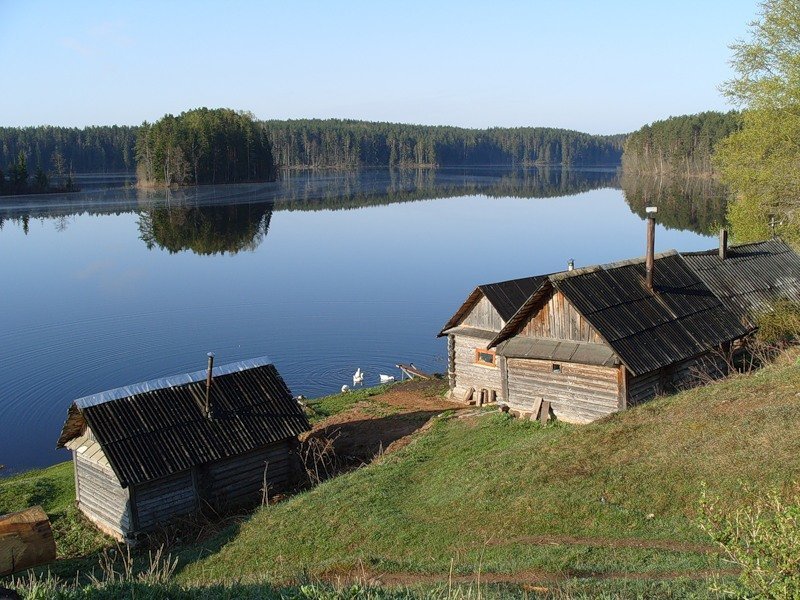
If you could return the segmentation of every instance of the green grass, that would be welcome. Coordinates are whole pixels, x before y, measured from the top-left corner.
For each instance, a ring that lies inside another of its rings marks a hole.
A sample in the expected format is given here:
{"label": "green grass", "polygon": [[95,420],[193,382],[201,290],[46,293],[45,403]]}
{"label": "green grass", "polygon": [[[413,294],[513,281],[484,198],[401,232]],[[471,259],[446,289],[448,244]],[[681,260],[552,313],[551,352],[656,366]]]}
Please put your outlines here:
{"label": "green grass", "polygon": [[393,385],[403,385],[401,384],[385,384],[379,386],[364,388],[356,388],[346,393],[335,394],[308,401],[307,404],[310,409],[309,419],[312,424],[326,418],[345,411],[353,407],[360,402],[366,401],[384,393]]}
{"label": "green grass", "polygon": [[75,496],[73,462],[65,462],[44,469],[31,471],[6,478],[0,479],[0,514],[15,512],[36,505],[41,505],[50,518],[57,549],[57,556],[62,559],[82,557],[96,552],[110,543],[110,539],[98,532],[78,511],[74,506]]}
{"label": "green grass", "polygon": [[[725,567],[695,523],[702,485],[732,508],[747,503],[751,493],[788,484],[800,474],[800,363],[795,349],[777,363],[758,372],[663,398],[587,426],[549,425],[520,421],[498,413],[464,419],[446,413],[405,448],[284,502],[257,510],[249,519],[199,544],[174,549],[181,561],[171,586],[152,589],[153,597],[348,598],[474,598],[476,589],[468,585],[451,594],[446,585],[447,573],[522,576],[538,581],[557,578],[543,598],[708,597],[707,571]],[[48,512],[68,511],[72,501],[72,468],[68,463],[0,481],[0,512],[40,501]],[[362,596],[322,584],[281,588],[274,585],[361,573],[421,577],[411,588],[361,590]],[[369,401],[382,411],[381,388],[369,388],[313,401],[318,419]],[[512,583],[482,587],[481,597],[524,597],[525,589]],[[97,590],[73,597],[105,597]]]}
{"label": "green grass", "polygon": [[685,545],[708,543],[694,521],[702,483],[734,505],[747,500],[743,482],[753,489],[783,484],[800,473],[800,371],[791,357],[760,372],[664,398],[588,426],[540,426],[496,414],[473,419],[442,418],[412,445],[370,466],[328,482],[284,503],[257,511],[232,540],[217,540],[222,549],[208,556],[196,548],[185,551],[181,581],[210,582],[236,577],[292,578],[301,572],[316,575],[365,568],[372,572],[448,573],[452,561],[455,572],[511,573],[530,569],[576,576],[646,573],[653,575],[718,568],[721,564],[715,554]]}

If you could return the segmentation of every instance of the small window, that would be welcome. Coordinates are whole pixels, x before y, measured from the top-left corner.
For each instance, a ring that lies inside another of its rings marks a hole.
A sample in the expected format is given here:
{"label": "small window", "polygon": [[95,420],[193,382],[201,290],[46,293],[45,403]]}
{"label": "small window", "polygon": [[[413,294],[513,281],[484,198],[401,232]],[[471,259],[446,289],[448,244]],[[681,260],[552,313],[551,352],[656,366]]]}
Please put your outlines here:
{"label": "small window", "polygon": [[555,373],[561,373],[561,365],[557,363],[553,363],[552,366],[552,372]]}
{"label": "small window", "polygon": [[475,352],[475,362],[482,365],[489,366],[496,366],[496,355],[494,351],[490,350],[476,349]]}

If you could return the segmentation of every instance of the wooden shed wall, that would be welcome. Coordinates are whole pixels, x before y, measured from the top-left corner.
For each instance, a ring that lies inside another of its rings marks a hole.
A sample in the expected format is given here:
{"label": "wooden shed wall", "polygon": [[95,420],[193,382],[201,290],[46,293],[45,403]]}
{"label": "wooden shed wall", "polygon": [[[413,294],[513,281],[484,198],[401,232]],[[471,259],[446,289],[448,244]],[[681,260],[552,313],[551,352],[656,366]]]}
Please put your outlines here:
{"label": "wooden shed wall", "polygon": [[495,331],[499,332],[505,324],[499,314],[484,295],[460,323],[462,325],[490,331]]}
{"label": "wooden shed wall", "polygon": [[476,363],[475,356],[475,349],[485,349],[489,340],[456,334],[455,339],[455,388],[453,392],[456,398],[460,398],[471,387],[477,390],[486,389],[495,391],[498,398],[502,398],[502,387],[501,371],[498,358],[498,365],[490,366]]}
{"label": "wooden shed wall", "polygon": [[508,382],[508,397],[507,402],[510,408],[525,413],[533,410],[535,401],[540,398],[549,401],[556,417],[566,422],[586,423],[621,409],[620,384],[620,370],[615,367],[607,367],[568,363],[559,363],[560,373],[553,370],[553,362],[540,360],[508,358],[507,362]]}
{"label": "wooden shed wall", "polygon": [[185,470],[160,479],[139,484],[133,486],[133,496],[137,518],[138,530],[150,529],[175,517],[190,514],[196,511],[198,507],[197,499],[191,470]]}
{"label": "wooden shed wall", "polygon": [[649,400],[660,394],[669,393],[697,385],[710,378],[718,378],[728,374],[727,362],[717,352],[710,352],[700,356],[680,362],[665,368],[636,376],[629,376],[627,383],[627,406],[633,406]]}
{"label": "wooden shed wall", "polygon": [[527,321],[519,334],[531,337],[552,338],[605,344],[601,336],[577,310],[560,291],[553,291],[543,307]]}
{"label": "wooden shed wall", "polygon": [[121,487],[115,474],[110,469],[85,459],[78,453],[73,451],[76,485],[76,497],[79,509],[104,532],[120,540],[132,527],[129,491]]}
{"label": "wooden shed wall", "polygon": [[291,440],[284,440],[248,453],[215,462],[198,469],[198,476],[201,492],[208,502],[219,508],[239,506],[258,503],[261,499],[266,467],[266,476],[270,493],[288,490],[296,475],[298,456],[291,452]]}

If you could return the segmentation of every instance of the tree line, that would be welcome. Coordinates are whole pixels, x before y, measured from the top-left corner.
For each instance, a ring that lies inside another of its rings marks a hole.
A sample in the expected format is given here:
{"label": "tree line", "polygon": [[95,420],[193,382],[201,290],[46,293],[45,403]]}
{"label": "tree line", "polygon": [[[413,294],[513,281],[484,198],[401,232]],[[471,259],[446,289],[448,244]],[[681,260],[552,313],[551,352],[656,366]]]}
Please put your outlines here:
{"label": "tree line", "polygon": [[707,176],[715,173],[712,158],[717,144],[739,128],[740,116],[735,110],[728,113],[710,111],[692,115],[676,116],[647,125],[628,135],[624,143],[624,152],[622,158],[623,169],[629,173],[689,176]]}
{"label": "tree line", "polygon": [[270,120],[263,123],[279,167],[289,169],[322,168],[469,166],[520,166],[549,165],[614,166],[620,163],[624,135],[600,136],[562,129],[536,127],[473,129],[444,126],[430,126],[334,119],[284,120]]}
{"label": "tree line", "polygon": [[70,172],[77,173],[102,173],[126,171],[133,171],[135,167],[134,147],[138,127],[122,126],[117,125],[76,128],[45,126],[13,128],[9,127],[0,127],[0,167],[8,171],[10,166],[17,162],[20,153],[24,154],[29,169],[41,168],[45,172],[60,175],[65,175]]}

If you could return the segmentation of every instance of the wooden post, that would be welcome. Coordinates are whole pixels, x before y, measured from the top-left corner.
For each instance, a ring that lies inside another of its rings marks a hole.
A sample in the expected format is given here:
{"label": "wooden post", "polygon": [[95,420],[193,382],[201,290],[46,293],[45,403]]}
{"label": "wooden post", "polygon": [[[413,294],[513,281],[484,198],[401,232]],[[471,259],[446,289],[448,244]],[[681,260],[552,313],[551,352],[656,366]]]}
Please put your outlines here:
{"label": "wooden post", "polygon": [[624,365],[620,365],[618,368],[618,395],[619,393],[618,406],[619,410],[626,410],[627,406],[627,372]]}
{"label": "wooden post", "polygon": [[544,424],[549,420],[550,406],[550,402],[543,399],[541,406],[541,410],[539,419],[542,424]]}
{"label": "wooden post", "polygon": [[498,361],[501,373],[501,384],[502,388],[501,392],[501,397],[502,401],[507,402],[509,401],[509,389],[508,378],[507,359],[503,356],[498,357]]}
{"label": "wooden post", "polygon": [[496,390],[491,390],[489,391],[489,395],[488,402],[492,404],[496,402]]}
{"label": "wooden post", "polygon": [[54,561],[57,553],[49,520],[41,506],[36,506],[26,510],[6,515],[0,517],[0,577],[25,569]]}

